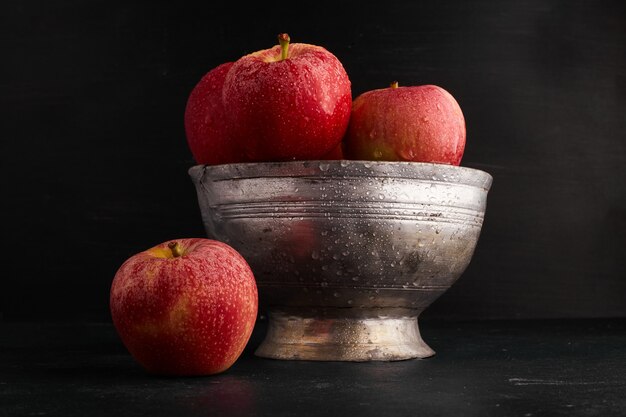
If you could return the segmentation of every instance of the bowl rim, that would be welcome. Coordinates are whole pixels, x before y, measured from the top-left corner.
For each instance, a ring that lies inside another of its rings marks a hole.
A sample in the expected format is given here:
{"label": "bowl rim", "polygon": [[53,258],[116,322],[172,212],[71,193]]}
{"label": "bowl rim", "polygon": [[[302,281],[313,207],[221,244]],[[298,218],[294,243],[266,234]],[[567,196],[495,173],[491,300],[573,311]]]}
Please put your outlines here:
{"label": "bowl rim", "polygon": [[323,178],[334,177],[345,179],[352,177],[363,178],[397,178],[435,181],[479,187],[488,192],[493,181],[492,175],[483,170],[470,167],[428,162],[353,160],[295,160],[275,162],[251,162],[220,164],[211,165],[205,164],[192,165],[187,172],[194,182],[203,182],[207,176],[213,181],[260,178]]}

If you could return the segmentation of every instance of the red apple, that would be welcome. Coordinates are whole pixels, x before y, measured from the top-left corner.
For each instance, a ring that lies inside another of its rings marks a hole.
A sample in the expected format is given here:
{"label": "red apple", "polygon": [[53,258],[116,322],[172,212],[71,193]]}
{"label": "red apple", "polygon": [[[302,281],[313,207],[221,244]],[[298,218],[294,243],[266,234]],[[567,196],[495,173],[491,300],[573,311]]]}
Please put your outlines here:
{"label": "red apple", "polygon": [[340,160],[344,159],[343,148],[343,144],[341,141],[337,146],[327,153],[323,155],[318,159],[322,160]]}
{"label": "red apple", "polygon": [[318,159],[336,147],[344,136],[349,120],[352,101],[351,94],[351,83],[342,64],[336,56],[321,46],[301,43],[290,44],[288,34],[280,34],[279,40],[280,45],[246,55],[236,60],[226,76],[223,92],[224,103],[234,140],[240,143],[250,161],[269,161]]}
{"label": "red apple", "polygon": [[188,145],[197,164],[218,164],[244,162],[244,154],[236,143],[232,139],[229,126],[226,120],[225,111],[222,98],[222,91],[226,74],[232,66],[233,62],[226,62],[208,71],[193,88],[187,100],[184,116],[184,125]]}
{"label": "red apple", "polygon": [[208,375],[222,372],[230,368],[242,353],[250,337],[257,318],[258,298],[256,282],[249,265],[239,253],[229,245],[215,240],[200,238],[188,238],[165,242],[130,257],[120,267],[114,277],[110,292],[110,310],[114,325],[123,343],[135,360],[150,373],[165,375]]}
{"label": "red apple", "polygon": [[345,139],[344,152],[348,159],[428,162],[455,165],[459,165],[463,155],[466,141],[466,128],[464,116],[458,103],[448,91],[436,85],[427,85],[399,87],[395,81],[389,88],[367,91],[356,98],[353,103],[351,116]]}

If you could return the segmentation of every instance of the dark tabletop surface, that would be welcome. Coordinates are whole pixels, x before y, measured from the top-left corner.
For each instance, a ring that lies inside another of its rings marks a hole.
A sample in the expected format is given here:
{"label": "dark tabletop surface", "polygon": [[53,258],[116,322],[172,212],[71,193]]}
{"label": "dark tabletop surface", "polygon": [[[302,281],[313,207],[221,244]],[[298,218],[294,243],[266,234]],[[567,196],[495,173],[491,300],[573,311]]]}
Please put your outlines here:
{"label": "dark tabletop surface", "polygon": [[178,378],[158,377],[147,375],[128,354],[110,323],[70,322],[0,322],[0,416],[277,416],[622,416],[626,415],[626,319],[589,319],[585,320],[451,322],[447,321],[425,321],[421,323],[423,337],[437,353],[432,358],[392,362],[355,363],[284,361],[257,358],[253,353],[265,333],[266,323],[260,320],[244,353],[228,371],[215,376]]}

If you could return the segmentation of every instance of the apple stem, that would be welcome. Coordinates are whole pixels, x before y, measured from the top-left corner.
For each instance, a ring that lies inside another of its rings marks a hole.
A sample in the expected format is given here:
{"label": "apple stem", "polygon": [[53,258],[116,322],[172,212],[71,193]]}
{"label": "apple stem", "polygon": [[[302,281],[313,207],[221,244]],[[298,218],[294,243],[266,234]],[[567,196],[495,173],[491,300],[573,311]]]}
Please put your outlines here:
{"label": "apple stem", "polygon": [[180,244],[177,242],[173,241],[168,243],[168,248],[171,250],[173,257],[178,257],[182,255],[182,250],[181,252]]}
{"label": "apple stem", "polygon": [[399,81],[394,81],[390,84],[390,88],[394,89],[397,88],[398,88],[399,83],[397,82]]}
{"label": "apple stem", "polygon": [[290,41],[290,36],[286,33],[282,33],[278,35],[278,40],[281,47],[281,60],[285,60],[287,58],[288,54],[288,50]]}

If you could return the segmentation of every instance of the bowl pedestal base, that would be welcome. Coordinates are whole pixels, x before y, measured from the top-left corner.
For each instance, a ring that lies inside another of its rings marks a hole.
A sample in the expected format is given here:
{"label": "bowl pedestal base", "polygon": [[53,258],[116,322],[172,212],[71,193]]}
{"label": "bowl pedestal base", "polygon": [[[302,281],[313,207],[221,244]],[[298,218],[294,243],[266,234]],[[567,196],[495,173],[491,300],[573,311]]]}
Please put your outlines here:
{"label": "bowl pedestal base", "polygon": [[267,334],[264,340],[254,353],[260,357],[285,360],[342,361],[362,362],[367,361],[392,361],[430,357],[436,353],[422,340],[418,325],[418,311],[406,309],[362,308],[322,308],[307,311],[295,309],[285,310],[270,310]]}

